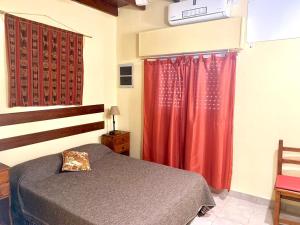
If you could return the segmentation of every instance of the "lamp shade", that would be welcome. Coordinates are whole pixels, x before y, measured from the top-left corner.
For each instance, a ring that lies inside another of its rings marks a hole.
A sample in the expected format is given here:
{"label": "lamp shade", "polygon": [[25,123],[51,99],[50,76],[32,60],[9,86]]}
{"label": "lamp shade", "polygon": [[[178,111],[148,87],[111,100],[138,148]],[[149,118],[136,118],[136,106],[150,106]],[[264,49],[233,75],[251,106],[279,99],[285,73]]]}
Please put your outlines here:
{"label": "lamp shade", "polygon": [[110,113],[112,115],[120,115],[120,112],[118,106],[111,106]]}

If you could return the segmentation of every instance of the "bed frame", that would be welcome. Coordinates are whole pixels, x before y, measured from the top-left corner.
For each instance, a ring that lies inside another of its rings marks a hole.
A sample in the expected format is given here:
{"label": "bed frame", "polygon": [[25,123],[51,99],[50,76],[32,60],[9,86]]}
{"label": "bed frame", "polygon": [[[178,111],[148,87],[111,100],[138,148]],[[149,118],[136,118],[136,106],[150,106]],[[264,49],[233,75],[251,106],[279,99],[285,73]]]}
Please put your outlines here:
{"label": "bed frame", "polygon": [[[100,113],[104,112],[104,107],[103,103],[98,105],[92,105],[76,107],[63,108],[57,109],[43,110],[24,112],[4,114],[0,114],[0,126],[4,126],[20,124],[32,122],[42,121],[56,119],[60,118],[71,117],[90,114]],[[90,123],[46,131],[18,136],[8,138],[0,139],[0,151],[2,151],[10,149],[47,141],[65,137],[79,134],[93,131],[103,129],[104,127],[104,121],[100,121],[98,122]]]}

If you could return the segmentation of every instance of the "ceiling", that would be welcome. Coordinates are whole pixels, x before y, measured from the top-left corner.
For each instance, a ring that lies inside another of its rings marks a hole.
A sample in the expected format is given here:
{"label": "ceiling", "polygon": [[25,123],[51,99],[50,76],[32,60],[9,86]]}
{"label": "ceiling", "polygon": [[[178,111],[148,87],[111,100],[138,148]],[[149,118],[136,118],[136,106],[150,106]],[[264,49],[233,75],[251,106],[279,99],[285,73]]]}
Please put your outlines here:
{"label": "ceiling", "polygon": [[118,16],[118,8],[121,7],[128,5],[132,5],[137,7],[137,8],[141,10],[145,10],[145,6],[138,6],[135,4],[135,0],[72,0],[74,1],[91,7],[96,9],[107,13],[116,16]]}

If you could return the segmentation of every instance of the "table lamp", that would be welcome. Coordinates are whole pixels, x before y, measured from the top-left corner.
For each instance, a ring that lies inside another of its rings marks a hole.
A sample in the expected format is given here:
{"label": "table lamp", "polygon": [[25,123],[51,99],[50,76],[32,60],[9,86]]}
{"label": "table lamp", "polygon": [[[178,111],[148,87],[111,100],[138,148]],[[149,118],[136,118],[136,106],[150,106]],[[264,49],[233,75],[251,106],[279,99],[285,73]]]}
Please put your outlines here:
{"label": "table lamp", "polygon": [[110,131],[109,134],[114,135],[115,133],[115,115],[120,115],[120,110],[119,112],[118,106],[111,106],[110,111],[110,115],[114,116],[113,117],[113,131]]}

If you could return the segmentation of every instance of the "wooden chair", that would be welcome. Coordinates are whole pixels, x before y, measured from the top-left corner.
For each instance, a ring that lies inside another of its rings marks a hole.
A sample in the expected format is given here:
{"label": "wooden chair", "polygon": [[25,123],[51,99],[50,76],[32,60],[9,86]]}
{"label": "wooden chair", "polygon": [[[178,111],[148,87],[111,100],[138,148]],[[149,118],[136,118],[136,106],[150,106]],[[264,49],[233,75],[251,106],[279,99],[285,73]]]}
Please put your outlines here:
{"label": "wooden chair", "polygon": [[300,159],[298,160],[291,159],[287,159],[283,157],[283,152],[291,152],[300,153],[300,148],[296,148],[284,147],[283,144],[283,140],[279,140],[278,158],[277,171],[277,177],[275,186],[274,191],[275,189],[275,195],[274,218],[274,225],[284,224],[291,225],[300,225],[300,223],[298,222],[293,221],[285,219],[280,219],[280,215],[281,199],[285,199],[295,201],[300,201],[300,177],[287,176],[282,174],[282,165],[285,164],[293,164],[300,165]]}

